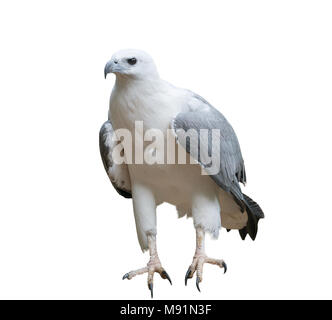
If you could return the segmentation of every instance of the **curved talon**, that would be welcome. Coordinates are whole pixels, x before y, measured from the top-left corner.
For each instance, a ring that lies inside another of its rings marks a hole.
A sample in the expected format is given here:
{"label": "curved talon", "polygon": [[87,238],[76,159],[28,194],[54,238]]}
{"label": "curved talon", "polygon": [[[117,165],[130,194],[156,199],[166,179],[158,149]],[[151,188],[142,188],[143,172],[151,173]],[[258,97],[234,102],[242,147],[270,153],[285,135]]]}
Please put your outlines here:
{"label": "curved talon", "polygon": [[153,283],[148,283],[148,287],[151,292],[151,298],[153,298]]}
{"label": "curved talon", "polygon": [[163,279],[167,279],[170,283],[172,286],[172,282],[168,274],[164,269],[161,274],[161,275]]}
{"label": "curved talon", "polygon": [[187,271],[185,277],[185,285],[187,285],[187,282],[188,278],[192,278],[190,277],[191,273],[191,266],[190,266]]}
{"label": "curved talon", "polygon": [[200,289],[199,284],[200,280],[198,276],[197,275],[196,282],[196,286],[199,292],[200,292]]}
{"label": "curved talon", "polygon": [[202,256],[198,257],[194,257],[193,262],[189,267],[186,273],[185,278],[185,285],[187,285],[187,281],[190,277],[191,279],[197,270],[196,286],[199,292],[201,292],[199,285],[199,284],[202,280],[202,273],[203,265],[206,263],[213,264],[219,266],[220,268],[224,268],[224,272],[225,274],[227,270],[227,266],[226,264],[223,260],[213,259],[206,256]]}
{"label": "curved talon", "polygon": [[227,266],[225,262],[223,260],[222,265],[224,269],[224,274],[225,274],[227,270]]}
{"label": "curved talon", "polygon": [[122,278],[122,280],[129,279],[129,273],[126,273]]}

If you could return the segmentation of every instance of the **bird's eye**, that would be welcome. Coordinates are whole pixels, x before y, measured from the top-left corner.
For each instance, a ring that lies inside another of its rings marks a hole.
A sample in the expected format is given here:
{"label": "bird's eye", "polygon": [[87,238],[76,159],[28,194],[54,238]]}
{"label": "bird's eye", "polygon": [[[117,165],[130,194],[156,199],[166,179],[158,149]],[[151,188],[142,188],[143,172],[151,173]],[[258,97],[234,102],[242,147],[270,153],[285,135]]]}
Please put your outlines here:
{"label": "bird's eye", "polygon": [[131,65],[132,65],[136,64],[137,60],[136,58],[131,58],[127,59],[127,62]]}

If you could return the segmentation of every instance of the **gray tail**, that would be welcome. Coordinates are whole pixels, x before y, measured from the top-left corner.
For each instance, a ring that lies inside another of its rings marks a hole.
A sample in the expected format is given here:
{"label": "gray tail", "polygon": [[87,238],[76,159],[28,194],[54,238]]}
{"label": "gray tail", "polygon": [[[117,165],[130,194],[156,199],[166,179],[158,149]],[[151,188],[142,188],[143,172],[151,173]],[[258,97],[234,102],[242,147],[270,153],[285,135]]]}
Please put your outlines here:
{"label": "gray tail", "polygon": [[243,194],[244,198],[244,202],[246,207],[246,209],[248,216],[248,221],[246,226],[240,230],[239,231],[240,235],[243,241],[245,239],[247,234],[249,234],[250,238],[253,240],[255,240],[257,234],[258,228],[258,223],[259,219],[264,218],[264,214],[262,210],[258,204],[249,197],[247,195]]}

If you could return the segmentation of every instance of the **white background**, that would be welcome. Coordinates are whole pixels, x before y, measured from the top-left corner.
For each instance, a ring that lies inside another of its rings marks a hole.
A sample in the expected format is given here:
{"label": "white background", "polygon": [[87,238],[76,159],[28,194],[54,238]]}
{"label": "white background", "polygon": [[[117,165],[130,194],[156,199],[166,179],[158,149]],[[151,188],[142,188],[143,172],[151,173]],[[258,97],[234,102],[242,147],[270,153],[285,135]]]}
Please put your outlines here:
{"label": "white background", "polygon": [[244,191],[260,203],[266,214],[255,242],[241,240],[237,231],[227,233],[223,229],[219,241],[207,240],[207,251],[210,256],[225,259],[230,270],[224,275],[216,266],[206,265],[200,294],[196,289],[193,279],[184,287],[184,276],[194,253],[194,230],[191,220],[177,219],[175,208],[165,204],[158,208],[158,245],[160,258],[173,281],[173,286],[155,275],[155,299],[332,298],[331,226],[332,222],[331,197],[332,9],[330,1],[48,1],[2,1],[0,7],[1,56],[0,63],[0,137],[1,141],[0,176],[0,298],[57,299],[150,299],[145,274],[130,281],[120,279],[124,273],[145,265],[149,255],[141,253],[136,236],[131,201],[120,197],[113,188],[106,175],[99,155],[98,132],[107,115],[109,97],[115,76],[103,79],[103,67],[114,52],[123,48],[141,48],[154,57],[162,77],[176,85],[188,88],[200,94],[225,114],[237,132],[246,164],[249,182]]}

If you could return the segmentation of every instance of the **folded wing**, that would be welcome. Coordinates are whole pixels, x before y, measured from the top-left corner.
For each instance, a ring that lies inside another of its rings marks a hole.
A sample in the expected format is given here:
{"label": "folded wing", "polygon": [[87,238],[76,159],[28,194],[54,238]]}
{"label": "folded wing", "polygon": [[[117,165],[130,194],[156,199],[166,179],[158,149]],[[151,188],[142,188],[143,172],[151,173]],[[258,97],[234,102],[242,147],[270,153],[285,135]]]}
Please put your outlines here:
{"label": "folded wing", "polygon": [[[203,166],[208,174],[210,169],[202,160],[201,155],[206,154],[212,156],[212,162],[218,162],[220,169],[218,173],[210,174],[211,178],[224,190],[231,193],[240,206],[244,208],[244,198],[238,182],[246,183],[246,178],[245,167],[240,148],[239,142],[233,129],[224,116],[201,97],[193,93],[188,100],[188,111],[180,113],[173,120],[171,125],[174,131],[178,141],[194,159]],[[201,130],[207,130],[210,136],[206,143],[200,143]],[[196,138],[190,139],[193,134],[199,137],[198,148],[190,148],[189,140],[191,142]],[[220,136],[218,139],[218,144],[212,146],[213,136],[214,134],[212,129],[218,129]]]}
{"label": "folded wing", "polygon": [[132,198],[131,191],[131,182],[130,178],[127,164],[116,164],[112,157],[112,152],[115,146],[122,142],[117,141],[115,135],[112,125],[110,121],[106,121],[102,126],[100,130],[99,137],[99,144],[101,157],[107,174],[114,187],[119,194],[126,198]]}
{"label": "folded wing", "polygon": [[[237,137],[232,127],[223,115],[200,96],[190,92],[187,104],[183,109],[187,111],[178,114],[172,121],[171,126],[176,136],[178,143],[199,163],[215,182],[222,189],[230,194],[243,213],[246,212],[248,217],[246,225],[240,230],[241,239],[244,239],[248,233],[254,241],[257,233],[257,227],[259,219],[265,216],[259,205],[246,195],[242,193],[239,183],[246,184],[246,175],[244,163]],[[201,154],[209,155],[211,162],[218,164],[219,172],[211,172],[211,168],[215,167],[214,165],[210,166],[204,160]],[[206,130],[209,134],[209,139],[200,139],[202,130]],[[217,143],[212,144],[216,134],[213,129],[217,129],[219,133],[217,137]],[[192,148],[191,143],[198,140],[198,148]]]}

